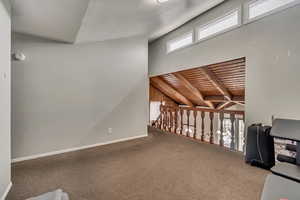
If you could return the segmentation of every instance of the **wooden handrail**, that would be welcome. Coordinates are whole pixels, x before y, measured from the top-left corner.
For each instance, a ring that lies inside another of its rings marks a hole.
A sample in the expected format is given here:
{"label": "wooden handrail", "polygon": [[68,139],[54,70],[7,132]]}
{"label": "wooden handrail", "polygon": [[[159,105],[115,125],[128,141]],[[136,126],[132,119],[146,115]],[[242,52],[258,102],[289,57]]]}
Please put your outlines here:
{"label": "wooden handrail", "polygon": [[[240,142],[241,142],[243,146],[244,140],[239,141],[241,137],[245,138],[243,135],[241,136],[237,129],[236,123],[244,120],[244,111],[234,110],[224,110],[207,108],[195,107],[176,107],[161,105],[160,108],[160,114],[156,120],[151,125],[155,127],[164,131],[172,133],[181,135],[213,144],[217,144],[231,149],[232,150],[240,150],[242,146],[239,146]],[[229,119],[230,126],[224,127],[223,123],[225,119]],[[216,121],[219,123],[218,127],[219,133],[213,132],[217,129],[214,127]],[[226,114],[227,117],[225,118],[224,114]],[[201,114],[197,115],[199,111]],[[209,126],[206,129],[205,126]],[[207,113],[209,115],[204,115]],[[230,131],[230,134],[227,132]],[[228,133],[225,135],[223,134]]]}
{"label": "wooden handrail", "polygon": [[174,110],[179,109],[186,110],[199,111],[210,112],[219,113],[223,112],[221,113],[231,114],[244,115],[244,111],[236,110],[229,110],[213,109],[209,108],[193,107],[182,107],[184,106],[180,107],[182,106],[176,107],[168,106],[164,106],[162,107]]}

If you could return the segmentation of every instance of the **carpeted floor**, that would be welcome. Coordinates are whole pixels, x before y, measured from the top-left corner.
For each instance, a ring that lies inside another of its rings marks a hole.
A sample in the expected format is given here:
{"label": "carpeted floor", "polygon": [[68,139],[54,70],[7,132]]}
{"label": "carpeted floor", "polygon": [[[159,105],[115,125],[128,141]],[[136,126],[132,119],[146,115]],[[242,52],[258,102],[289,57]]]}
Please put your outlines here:
{"label": "carpeted floor", "polygon": [[95,148],[82,151],[69,153],[15,164],[12,168],[13,186],[8,196],[7,200],[23,200],[29,197],[60,188],[69,193],[71,200],[258,200],[262,190],[267,171],[245,165],[241,154],[227,151],[217,146],[196,142],[183,137],[167,134],[162,134],[151,132],[149,137]]}

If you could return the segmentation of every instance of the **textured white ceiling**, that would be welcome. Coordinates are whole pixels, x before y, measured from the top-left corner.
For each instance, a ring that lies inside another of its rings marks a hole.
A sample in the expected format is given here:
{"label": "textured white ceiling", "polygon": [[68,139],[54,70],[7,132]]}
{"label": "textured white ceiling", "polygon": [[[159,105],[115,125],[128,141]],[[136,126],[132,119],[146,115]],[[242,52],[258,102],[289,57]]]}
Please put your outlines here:
{"label": "textured white ceiling", "polygon": [[13,8],[12,25],[13,31],[68,42],[90,42],[101,41],[138,35],[145,35],[150,40],[155,39],[178,27],[189,20],[224,1],[225,0],[170,0],[164,4],[160,4],[155,0],[12,0]]}
{"label": "textured white ceiling", "polygon": [[12,27],[13,31],[28,34],[34,35],[51,39],[60,41],[69,42],[74,42],[75,40],[83,18],[87,10],[89,0],[12,0]]}

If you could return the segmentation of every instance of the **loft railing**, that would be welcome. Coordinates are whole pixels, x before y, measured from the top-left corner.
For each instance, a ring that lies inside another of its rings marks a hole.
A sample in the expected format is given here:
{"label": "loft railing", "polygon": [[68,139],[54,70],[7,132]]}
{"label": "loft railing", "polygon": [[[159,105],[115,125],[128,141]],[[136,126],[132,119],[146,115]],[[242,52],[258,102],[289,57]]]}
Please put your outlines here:
{"label": "loft railing", "polygon": [[153,127],[160,129],[164,131],[188,137],[205,142],[207,142],[229,148],[232,150],[243,151],[244,149],[244,111],[228,110],[221,110],[205,108],[185,107],[174,107],[161,105],[159,117],[152,124]]}

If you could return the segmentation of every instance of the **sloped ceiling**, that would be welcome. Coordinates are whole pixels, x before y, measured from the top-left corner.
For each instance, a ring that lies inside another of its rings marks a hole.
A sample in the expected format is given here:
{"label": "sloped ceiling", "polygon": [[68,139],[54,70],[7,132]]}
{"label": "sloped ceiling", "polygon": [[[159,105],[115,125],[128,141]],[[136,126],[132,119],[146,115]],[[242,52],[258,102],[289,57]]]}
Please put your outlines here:
{"label": "sloped ceiling", "polygon": [[72,43],[75,41],[76,37],[81,25],[82,20],[85,15],[88,6],[89,0],[12,0],[12,28],[14,32],[24,33],[64,42],[68,42]]}
{"label": "sloped ceiling", "polygon": [[179,104],[193,106],[209,107],[219,109],[224,109],[235,104],[240,104],[244,105],[245,99],[245,57],[233,60],[209,65],[172,73],[162,75],[150,78],[150,84],[160,92]]}
{"label": "sloped ceiling", "polygon": [[151,40],[155,39],[178,27],[193,18],[224,1],[225,0],[171,0],[162,4],[157,3],[157,0],[24,0],[12,0],[13,9],[12,22],[13,31],[47,38],[59,41],[72,43],[81,42],[94,42],[133,36],[138,35],[144,35]]}

